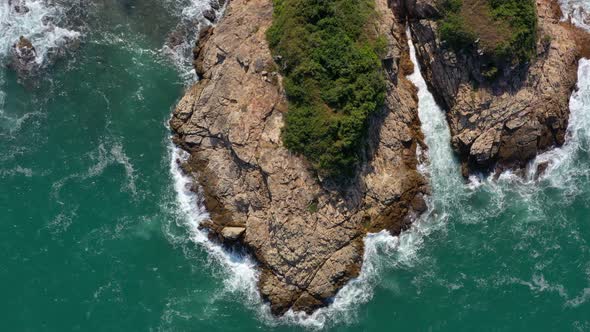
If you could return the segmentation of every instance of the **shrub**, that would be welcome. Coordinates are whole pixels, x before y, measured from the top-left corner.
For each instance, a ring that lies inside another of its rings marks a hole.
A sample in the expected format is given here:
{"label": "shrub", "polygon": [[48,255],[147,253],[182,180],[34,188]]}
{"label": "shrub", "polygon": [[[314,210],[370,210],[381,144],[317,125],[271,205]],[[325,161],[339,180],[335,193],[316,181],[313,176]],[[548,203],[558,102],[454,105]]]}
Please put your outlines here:
{"label": "shrub", "polygon": [[491,61],[493,66],[501,66],[505,64],[514,64],[529,61],[535,53],[537,34],[537,18],[534,0],[446,0],[443,4],[443,11],[444,15],[440,23],[439,30],[440,38],[448,42],[456,50],[466,49],[472,46],[476,40],[479,40],[478,47],[484,49]]}
{"label": "shrub", "polygon": [[454,13],[448,13],[447,15],[441,24],[439,29],[440,33],[442,39],[449,43],[449,45],[455,49],[463,49],[473,44],[477,37],[475,33],[471,31],[465,24],[461,15]]}
{"label": "shrub", "polygon": [[326,176],[343,175],[353,169],[365,136],[368,117],[383,103],[386,86],[378,54],[384,51],[386,43],[384,39],[366,33],[369,17],[375,13],[372,0],[274,0],[274,20],[266,35],[273,55],[280,55],[285,88],[289,104],[282,135],[285,146],[292,151],[305,155],[318,172]]}

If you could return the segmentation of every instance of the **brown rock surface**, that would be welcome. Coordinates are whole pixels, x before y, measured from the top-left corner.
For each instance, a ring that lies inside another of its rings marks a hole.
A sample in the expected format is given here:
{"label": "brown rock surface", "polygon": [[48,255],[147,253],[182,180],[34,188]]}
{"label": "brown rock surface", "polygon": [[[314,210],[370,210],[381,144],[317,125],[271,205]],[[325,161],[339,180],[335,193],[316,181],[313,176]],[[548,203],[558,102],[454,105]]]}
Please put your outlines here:
{"label": "brown rock surface", "polygon": [[367,231],[389,230],[395,234],[407,227],[417,213],[425,208],[422,196],[429,191],[425,179],[417,170],[416,146],[423,145],[417,113],[415,89],[398,69],[400,60],[408,51],[403,27],[396,22],[386,0],[376,0],[380,18],[374,27],[388,39],[388,53],[383,62],[390,79],[386,104],[379,116],[372,119],[366,157],[355,178],[345,185],[319,179],[311,172],[305,159],[291,153],[283,147],[280,137],[284,113],[287,109],[280,75],[273,71],[275,67],[264,35],[272,20],[272,0],[233,0],[228,5],[225,15],[214,29],[205,33],[207,40],[196,48],[195,65],[202,79],[189,90],[179,103],[170,122],[176,144],[191,154],[181,167],[202,186],[205,204],[212,217],[203,226],[210,230],[211,237],[226,243],[230,234],[257,259],[261,273],[259,288],[263,298],[270,302],[272,313],[281,314],[290,309],[308,312],[325,305],[348,280],[357,276],[361,268],[363,253],[363,237]]}
{"label": "brown rock surface", "polygon": [[569,98],[576,84],[577,63],[583,49],[580,39],[582,32],[560,21],[561,15],[554,0],[536,0],[539,23],[537,54],[528,66],[507,71],[494,83],[488,83],[482,76],[477,54],[456,53],[444,46],[436,36],[437,24],[435,18],[423,18],[424,10],[416,10],[408,16],[418,18],[411,21],[411,29],[425,78],[438,100],[448,111],[447,115],[452,135],[452,146],[459,154],[463,162],[464,176],[473,171],[488,170],[494,167],[522,167],[537,154],[551,147],[563,144],[569,116]]}

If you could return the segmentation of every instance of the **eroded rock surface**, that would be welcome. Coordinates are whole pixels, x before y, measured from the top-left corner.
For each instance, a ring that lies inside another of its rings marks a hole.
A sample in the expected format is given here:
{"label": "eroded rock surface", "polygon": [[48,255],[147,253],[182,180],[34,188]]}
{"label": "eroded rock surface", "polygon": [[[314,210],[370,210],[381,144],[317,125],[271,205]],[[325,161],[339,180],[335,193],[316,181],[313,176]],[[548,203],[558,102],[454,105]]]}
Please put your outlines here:
{"label": "eroded rock surface", "polygon": [[522,167],[537,154],[553,146],[558,146],[564,143],[569,114],[568,102],[577,80],[577,64],[584,45],[584,32],[562,22],[558,4],[551,0],[537,0],[537,9],[539,20],[538,40],[536,56],[530,63],[518,68],[507,69],[495,83],[489,83],[482,75],[479,54],[456,53],[444,45],[436,35],[437,25],[436,18],[441,15],[432,9],[437,7],[433,0],[418,0],[414,6],[408,6],[412,33],[417,49],[417,54],[423,68],[423,73],[437,99],[448,111],[447,115],[452,135],[452,145],[463,161],[463,173],[466,177],[470,172],[483,170],[502,169],[506,167]]}
{"label": "eroded rock surface", "polygon": [[191,157],[180,166],[201,186],[205,204],[212,218],[202,225],[210,230],[211,237],[228,244],[245,247],[258,261],[261,274],[259,286],[262,297],[270,302],[272,313],[281,314],[289,309],[308,312],[325,305],[347,281],[359,275],[363,254],[363,237],[367,231],[388,230],[395,234],[406,228],[417,215],[426,208],[422,197],[429,192],[425,179],[416,169],[417,164],[416,147],[423,144],[418,116],[415,89],[399,68],[400,60],[408,53],[403,26],[397,23],[385,0],[376,0],[380,20],[373,27],[388,38],[388,52],[383,62],[390,79],[386,104],[379,116],[372,119],[365,161],[359,167],[356,177],[346,184],[338,184],[316,178],[304,158],[293,154],[283,147],[280,135],[287,106],[279,75],[265,39],[265,32],[272,22],[272,0],[233,0],[228,5],[225,16],[215,28],[203,33],[200,45],[195,50],[195,67],[201,79],[189,90],[179,103],[170,122],[176,144],[188,152]]}

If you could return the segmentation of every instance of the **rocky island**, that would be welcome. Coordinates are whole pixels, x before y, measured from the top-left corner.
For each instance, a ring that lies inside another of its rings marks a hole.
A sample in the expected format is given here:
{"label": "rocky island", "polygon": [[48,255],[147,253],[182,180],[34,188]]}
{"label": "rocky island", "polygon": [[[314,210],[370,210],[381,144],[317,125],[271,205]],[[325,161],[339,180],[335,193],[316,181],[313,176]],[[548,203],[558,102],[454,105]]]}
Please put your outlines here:
{"label": "rocky island", "polygon": [[[363,256],[363,238],[366,233],[386,230],[397,235],[427,209],[424,197],[429,194],[428,180],[416,167],[426,159],[420,152],[425,150],[417,112],[416,88],[405,77],[412,72],[405,26],[410,28],[425,77],[440,104],[447,110],[454,148],[463,162],[463,173],[507,167],[522,167],[538,152],[563,143],[568,119],[568,99],[576,83],[576,64],[583,52],[582,34],[566,23],[560,22],[560,14],[551,0],[539,0],[535,6],[539,32],[533,40],[534,53],[525,61],[521,60],[497,67],[491,75],[489,66],[481,65],[486,56],[473,40],[474,47],[455,49],[440,38],[439,25],[444,14],[442,4],[427,0],[399,1],[376,0],[368,8],[373,11],[359,29],[363,34],[375,37],[366,52],[378,56],[378,72],[382,78],[382,96],[375,95],[377,102],[362,113],[359,122],[327,135],[318,124],[345,127],[347,117],[363,107],[357,105],[349,111],[341,104],[342,96],[357,91],[320,93],[305,101],[312,89],[297,90],[298,84],[290,57],[277,53],[279,42],[268,39],[273,20],[282,13],[273,12],[272,0],[231,0],[217,26],[203,30],[194,52],[194,65],[200,80],[189,89],[179,103],[170,121],[174,143],[189,154],[188,160],[178,160],[183,171],[194,179],[192,190],[203,196],[210,218],[201,225],[209,231],[209,236],[224,245],[242,250],[255,257],[260,271],[259,290],[274,314],[280,315],[291,309],[308,313],[328,304],[345,283],[359,274]],[[306,126],[299,124],[290,112],[303,108],[311,122]],[[333,14],[318,11],[310,14],[316,23]],[[356,142],[346,141],[347,133],[363,131]],[[346,10],[347,1],[332,1]],[[295,123],[298,137],[289,140]],[[288,1],[275,1],[274,5],[287,6]],[[310,153],[306,144],[315,146]]]}

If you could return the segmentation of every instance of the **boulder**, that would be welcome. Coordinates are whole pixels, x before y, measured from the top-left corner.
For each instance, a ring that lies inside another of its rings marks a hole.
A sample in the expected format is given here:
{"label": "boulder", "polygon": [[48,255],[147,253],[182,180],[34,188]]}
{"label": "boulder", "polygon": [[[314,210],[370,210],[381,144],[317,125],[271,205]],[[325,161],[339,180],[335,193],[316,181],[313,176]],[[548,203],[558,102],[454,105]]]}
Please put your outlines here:
{"label": "boulder", "polygon": [[221,230],[221,234],[224,239],[230,241],[236,241],[242,236],[246,229],[245,227],[225,227]]}

